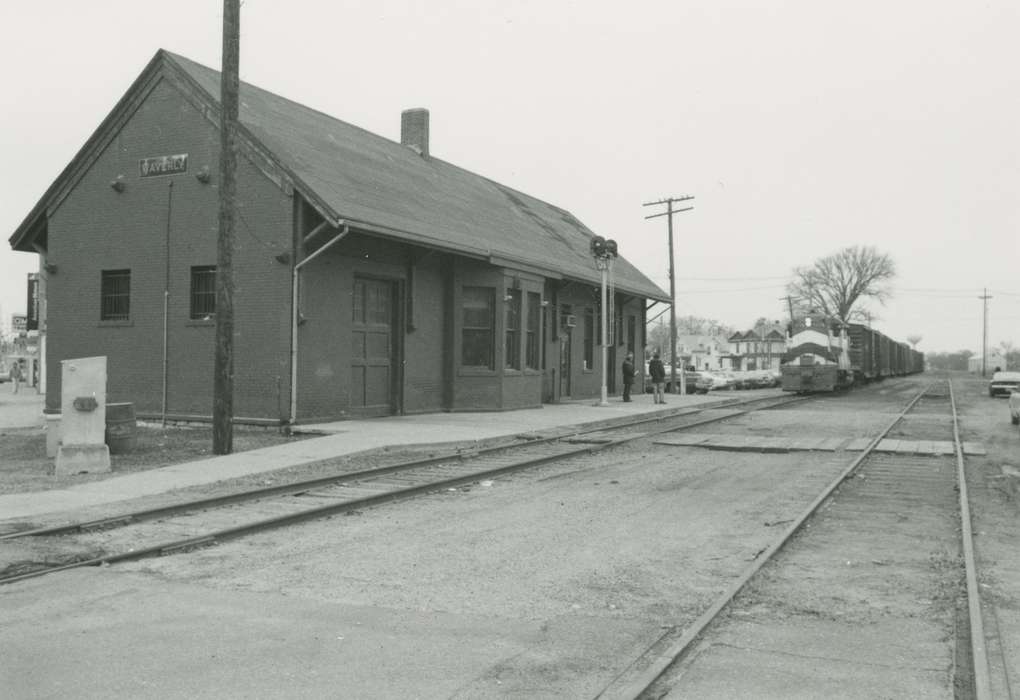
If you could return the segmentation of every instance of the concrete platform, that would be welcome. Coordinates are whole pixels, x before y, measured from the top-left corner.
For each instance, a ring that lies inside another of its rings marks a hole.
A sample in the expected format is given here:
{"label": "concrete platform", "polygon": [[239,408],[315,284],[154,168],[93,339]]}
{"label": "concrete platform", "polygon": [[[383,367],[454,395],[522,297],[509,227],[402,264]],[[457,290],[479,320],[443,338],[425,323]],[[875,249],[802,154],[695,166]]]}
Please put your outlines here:
{"label": "concrete platform", "polygon": [[[0,496],[0,520],[31,518],[126,500],[294,466],[389,447],[472,443],[480,446],[489,442],[552,432],[565,433],[572,428],[625,421],[647,413],[659,412],[666,416],[698,406],[723,405],[754,394],[749,392],[741,396],[691,395],[671,395],[666,405],[654,404],[650,394],[635,396],[633,401],[626,403],[615,397],[603,408],[592,400],[543,405],[537,408],[503,412],[442,413],[345,421],[325,424],[299,426],[299,431],[320,434],[316,438],[118,476],[61,489]],[[0,416],[4,416],[7,427],[29,427],[42,424],[42,397],[35,395],[7,408],[0,401]]]}

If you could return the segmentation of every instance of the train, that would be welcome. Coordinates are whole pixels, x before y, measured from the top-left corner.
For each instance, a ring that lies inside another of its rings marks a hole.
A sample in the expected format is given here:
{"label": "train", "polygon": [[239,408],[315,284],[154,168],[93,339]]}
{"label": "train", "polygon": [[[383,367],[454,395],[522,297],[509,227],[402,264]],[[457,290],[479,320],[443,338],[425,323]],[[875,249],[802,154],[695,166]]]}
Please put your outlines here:
{"label": "train", "polygon": [[781,361],[781,386],[783,391],[803,393],[814,392],[831,392],[891,376],[900,376],[924,372],[924,354],[904,343],[895,341],[863,324],[845,324],[818,313],[808,313],[794,320],[789,327],[786,351]]}

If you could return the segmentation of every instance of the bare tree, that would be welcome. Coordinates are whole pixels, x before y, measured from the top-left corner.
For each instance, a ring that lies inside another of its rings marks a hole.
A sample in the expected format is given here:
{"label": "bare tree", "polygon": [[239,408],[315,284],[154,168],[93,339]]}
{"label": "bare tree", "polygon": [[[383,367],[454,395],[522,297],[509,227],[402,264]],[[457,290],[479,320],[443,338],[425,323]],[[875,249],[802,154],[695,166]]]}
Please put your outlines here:
{"label": "bare tree", "polygon": [[922,335],[918,335],[909,335],[906,339],[915,349],[918,344],[922,339]]}
{"label": "bare tree", "polygon": [[1002,356],[1004,358],[1006,366],[1004,369],[1011,370],[1016,370],[1020,365],[1020,352],[1012,341],[1011,340],[1001,341],[999,345]]}
{"label": "bare tree", "polygon": [[867,315],[864,311],[853,308],[858,301],[866,298],[873,299],[881,304],[891,297],[891,292],[887,285],[895,276],[895,265],[890,257],[869,246],[850,246],[834,254],[818,259],[812,266],[795,268],[793,280],[787,286],[788,293],[797,298],[799,306],[820,311],[843,322],[862,318]]}

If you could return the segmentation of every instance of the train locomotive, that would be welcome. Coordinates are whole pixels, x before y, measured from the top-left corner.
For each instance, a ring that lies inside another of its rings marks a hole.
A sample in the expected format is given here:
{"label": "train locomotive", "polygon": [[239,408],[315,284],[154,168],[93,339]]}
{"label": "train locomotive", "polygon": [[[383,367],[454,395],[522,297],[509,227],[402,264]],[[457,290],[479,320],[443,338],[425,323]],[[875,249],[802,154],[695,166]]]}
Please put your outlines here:
{"label": "train locomotive", "polygon": [[924,355],[907,344],[891,340],[883,334],[862,324],[844,324],[817,313],[809,313],[790,323],[786,351],[781,361],[782,390],[801,393],[835,391],[873,380],[922,372],[924,368]]}

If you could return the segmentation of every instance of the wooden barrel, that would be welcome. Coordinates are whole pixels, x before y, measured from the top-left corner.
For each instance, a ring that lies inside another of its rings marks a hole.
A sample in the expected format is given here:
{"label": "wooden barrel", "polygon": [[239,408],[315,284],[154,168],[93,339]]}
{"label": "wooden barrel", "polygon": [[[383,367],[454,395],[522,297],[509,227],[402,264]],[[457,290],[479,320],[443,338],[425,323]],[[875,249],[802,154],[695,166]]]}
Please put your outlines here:
{"label": "wooden barrel", "polygon": [[132,403],[112,403],[106,405],[106,418],[105,441],[109,448],[111,454],[122,454],[132,451],[136,446],[137,442],[135,410]]}

